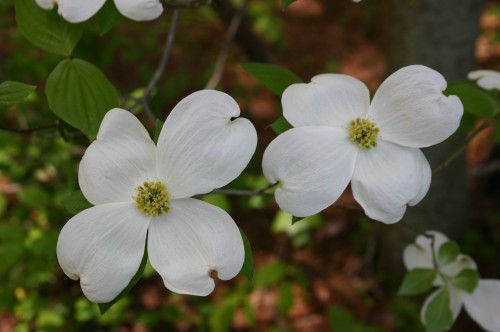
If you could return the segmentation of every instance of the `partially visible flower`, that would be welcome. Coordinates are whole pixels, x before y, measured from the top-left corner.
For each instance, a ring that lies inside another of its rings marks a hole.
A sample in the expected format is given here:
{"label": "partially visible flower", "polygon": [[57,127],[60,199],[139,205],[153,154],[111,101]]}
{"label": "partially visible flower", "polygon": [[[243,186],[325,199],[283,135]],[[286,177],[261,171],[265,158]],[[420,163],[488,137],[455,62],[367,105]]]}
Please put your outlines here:
{"label": "partially visible flower", "polygon": [[72,279],[79,279],[84,295],[93,302],[104,303],[111,301],[126,287],[139,268],[146,247],[151,265],[163,278],[165,286],[174,292],[197,295],[208,295],[215,288],[211,273],[216,270],[220,279],[232,279],[240,270],[244,260],[244,247],[239,229],[229,215],[220,208],[191,197],[209,192],[227,184],[238,176],[247,165],[256,147],[257,137],[254,127],[247,119],[241,118],[238,104],[227,94],[210,89],[191,94],[178,103],[166,120],[156,146],[141,123],[129,112],[119,109],[110,110],[102,121],[97,138],[87,149],[80,164],[78,173],[80,187],[87,200],[95,206],[81,212],[67,222],[60,233],[57,245],[57,256],[63,271]]}
{"label": "partially visible flower", "polygon": [[492,70],[476,70],[478,71],[473,71],[468,74],[468,78],[471,80],[476,80],[478,85],[486,90],[490,90],[495,89],[500,90],[500,72]]}
{"label": "partially visible flower", "polygon": [[284,117],[295,127],[278,136],[266,149],[263,159],[263,168],[266,178],[273,183],[279,182],[275,195],[276,201],[283,210],[299,217],[304,217],[317,213],[335,202],[350,182],[355,198],[370,218],[386,223],[394,223],[400,220],[405,213],[406,205],[415,205],[426,195],[431,181],[431,169],[425,157],[419,148],[434,145],[446,139],[458,128],[464,108],[457,96],[445,96],[442,92],[448,85],[441,74],[425,66],[414,65],[400,69],[385,80],[376,93],[371,103],[368,88],[360,81],[350,76],[337,74],[326,74],[314,76],[309,84],[293,84],[283,92],[282,101]]}
{"label": "partially visible flower", "polygon": [[[425,318],[425,314],[427,307],[432,300],[442,289],[442,287],[447,287],[450,295],[450,309],[454,321],[457,317],[463,305],[471,318],[479,324],[484,330],[498,332],[500,331],[500,280],[488,279],[481,279],[473,292],[469,293],[452,285],[451,283],[447,284],[443,282],[442,278],[438,276],[434,282],[434,286],[440,286],[437,290],[429,295],[422,306],[420,317],[423,324],[426,324]],[[436,258],[441,245],[449,240],[443,233],[432,231],[427,233],[434,236],[434,245],[431,250],[432,241],[429,237],[423,236],[418,236],[414,244],[411,244],[406,247],[403,254],[403,258],[405,265],[408,270],[412,270],[416,268],[435,268],[433,261],[433,256],[432,249]],[[464,269],[477,269],[475,262],[467,255],[459,254],[456,260],[440,268],[441,273],[448,277],[453,277],[457,275]]]}
{"label": "partially visible flower", "polygon": [[[74,23],[82,22],[87,20],[97,13],[104,4],[106,0],[35,0],[40,7],[49,10],[53,8],[55,3],[58,7],[58,11],[61,16],[68,21]],[[113,0],[119,12],[123,15],[135,21],[143,21],[152,20],[160,16],[163,11],[163,6],[159,0]]]}

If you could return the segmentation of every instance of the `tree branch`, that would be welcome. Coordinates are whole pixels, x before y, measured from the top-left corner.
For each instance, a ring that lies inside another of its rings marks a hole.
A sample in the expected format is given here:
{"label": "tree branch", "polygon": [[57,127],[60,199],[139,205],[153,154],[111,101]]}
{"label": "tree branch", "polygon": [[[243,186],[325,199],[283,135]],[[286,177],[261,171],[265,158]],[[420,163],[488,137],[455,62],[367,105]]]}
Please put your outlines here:
{"label": "tree branch", "polygon": [[161,58],[157,68],[152,78],[145,89],[142,97],[138,99],[136,103],[129,108],[130,111],[138,105],[138,104],[142,104],[149,121],[154,125],[155,123],[155,118],[154,114],[150,108],[148,101],[153,90],[156,86],[163,75],[167,66],[175,37],[176,32],[178,24],[180,13],[180,9],[175,9],[173,12],[171,21],[165,44]]}
{"label": "tree branch", "polygon": [[248,6],[249,0],[245,0],[243,4],[236,14],[232,19],[230,24],[227,30],[224,42],[217,59],[214,71],[207,84],[205,89],[213,89],[217,86],[220,81],[222,77],[229,50],[231,45],[240,26],[245,12]]}

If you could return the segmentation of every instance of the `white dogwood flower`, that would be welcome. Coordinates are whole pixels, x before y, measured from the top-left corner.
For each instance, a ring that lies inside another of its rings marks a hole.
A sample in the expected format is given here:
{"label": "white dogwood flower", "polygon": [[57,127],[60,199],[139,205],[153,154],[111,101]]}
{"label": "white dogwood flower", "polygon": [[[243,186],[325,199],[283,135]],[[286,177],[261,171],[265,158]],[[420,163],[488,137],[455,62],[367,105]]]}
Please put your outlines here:
{"label": "white dogwood flower", "polygon": [[163,278],[165,286],[173,292],[206,296],[215,288],[210,272],[217,271],[220,279],[227,280],[233,278],[240,270],[244,261],[244,247],[238,227],[225,211],[191,196],[207,193],[227,184],[238,176],[247,165],[256,148],[257,137],[254,127],[247,119],[237,117],[241,114],[238,105],[228,94],[211,90],[204,90],[192,94],[178,103],[166,120],[156,146],[143,126],[130,112],[115,108],[105,115],[96,139],[86,150],[79,167],[79,184],[84,195],[94,206],[79,213],[67,222],[60,233],[57,245],[57,256],[63,271],[72,279],[79,279],[83,291],[87,298],[96,303],[105,303],[114,299],[128,284],[138,270],[146,247],[151,265]]}
{"label": "white dogwood flower", "polygon": [[[425,314],[427,307],[432,300],[442,289],[442,287],[447,287],[450,295],[450,309],[454,321],[457,317],[463,305],[471,318],[479,324],[484,330],[495,332],[500,332],[500,280],[492,279],[481,279],[473,292],[469,293],[450,284],[444,285],[443,280],[438,276],[434,282],[434,286],[440,286],[437,290],[429,295],[422,306],[420,318],[425,325]],[[432,250],[431,252],[432,241],[429,237],[423,236],[418,236],[414,244],[407,245],[403,253],[403,258],[406,268],[410,270],[417,268],[434,268]],[[440,268],[441,273],[448,277],[453,277],[457,275],[464,269],[477,269],[475,262],[468,255],[458,254],[456,260]],[[448,241],[447,237],[438,231],[425,232],[434,236],[434,245],[433,249],[437,258],[438,251],[441,245]]]}
{"label": "white dogwood flower", "polygon": [[[73,23],[79,23],[87,20],[97,13],[104,4],[106,0],[35,0],[39,6],[47,10],[51,9],[57,4],[59,14],[66,20]],[[163,11],[163,6],[159,0],[113,0],[119,12],[126,17],[136,21],[143,21],[152,20],[160,16]]]}
{"label": "white dogwood flower", "polygon": [[283,210],[299,217],[305,217],[319,212],[335,202],[350,182],[355,198],[370,218],[386,223],[394,223],[401,219],[408,205],[416,205],[425,195],[431,182],[431,172],[429,164],[419,148],[437,144],[451,135],[458,127],[463,111],[462,102],[455,96],[445,96],[442,92],[448,85],[441,74],[424,66],[414,65],[400,69],[385,80],[376,93],[370,105],[369,90],[362,82],[350,76],[337,74],[326,74],[315,76],[309,84],[293,84],[283,92],[282,101],[284,117],[295,127],[278,136],[266,149],[263,159],[264,176],[272,183],[280,182],[275,193],[276,201]]}
{"label": "white dogwood flower", "polygon": [[495,89],[500,90],[500,72],[492,70],[476,70],[478,71],[473,71],[468,74],[468,78],[471,80],[476,80],[478,85],[483,88],[487,90],[491,90]]}

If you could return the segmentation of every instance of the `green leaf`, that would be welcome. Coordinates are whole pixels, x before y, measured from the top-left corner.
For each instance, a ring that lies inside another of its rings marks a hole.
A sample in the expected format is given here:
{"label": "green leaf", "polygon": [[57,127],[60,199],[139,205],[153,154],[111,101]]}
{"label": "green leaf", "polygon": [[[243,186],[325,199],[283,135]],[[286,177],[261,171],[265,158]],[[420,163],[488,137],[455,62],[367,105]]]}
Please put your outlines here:
{"label": "green leaf", "polygon": [[64,56],[69,57],[83,34],[83,26],[80,24],[72,24],[66,21],[58,14],[56,10],[47,11],[38,6],[34,0],[15,0],[15,4],[16,20],[19,28],[23,35],[34,45],[46,51]]}
{"label": "green leaf", "polygon": [[328,307],[327,315],[329,327],[329,331],[334,332],[355,331],[356,329],[355,322],[351,312],[346,308],[341,307],[336,305],[332,305]]}
{"label": "green leaf", "polygon": [[254,268],[253,255],[251,246],[249,241],[244,232],[240,229],[240,231],[243,241],[245,253],[245,257],[243,265],[240,272],[249,280],[253,280]]}
{"label": "green leaf", "polygon": [[431,289],[434,280],[436,276],[436,271],[433,269],[417,268],[410,271],[406,274],[404,278],[401,286],[398,292],[401,295],[411,295],[423,293]]}
{"label": "green leaf", "polygon": [[89,203],[83,194],[81,190],[77,190],[68,196],[64,198],[61,202],[61,205],[69,212],[74,215],[75,215],[80,212],[93,206],[91,203]]}
{"label": "green leaf", "polygon": [[292,216],[292,225],[299,221],[304,219],[306,217],[302,217]]}
{"label": "green leaf", "polygon": [[91,64],[79,59],[68,59],[59,63],[49,76],[47,80],[46,89],[46,93],[49,105],[52,111],[63,120],[72,126],[82,131],[91,140],[95,139],[101,122],[106,112],[115,107],[119,104],[117,91],[100,70]]}
{"label": "green leaf", "polygon": [[271,287],[275,286],[280,283],[285,279],[287,270],[287,265],[282,262],[278,261],[276,262],[270,263],[264,266],[257,270],[255,274],[254,283],[256,287]]}
{"label": "green leaf", "polygon": [[438,258],[437,256],[438,264],[439,266],[443,266],[452,262],[456,260],[457,257],[460,253],[460,249],[457,243],[453,241],[450,241],[443,243],[440,247],[438,251]]}
{"label": "green leaf", "polygon": [[466,292],[471,293],[475,290],[478,284],[480,276],[476,270],[470,269],[463,269],[460,273],[453,277],[452,277],[450,281],[452,285],[456,287],[466,291]]}
{"label": "green leaf", "polygon": [[5,81],[0,84],[0,108],[6,108],[19,103],[23,102],[29,95],[31,93],[36,89],[36,86],[24,84],[24,83],[12,81]]}
{"label": "green leaf", "polygon": [[286,315],[292,307],[294,302],[294,298],[293,291],[291,284],[288,282],[284,282],[280,287],[278,303],[278,310],[279,310],[281,314]]}
{"label": "green leaf", "polygon": [[268,88],[272,92],[277,95],[281,95],[286,88],[292,84],[297,83],[302,83],[302,80],[296,75],[287,69],[273,64],[261,63],[248,63],[242,65],[243,69],[253,76]]}
{"label": "green leaf", "polygon": [[118,25],[127,20],[117,9],[113,1],[106,1],[102,8],[87,22],[87,26],[94,31],[100,36],[104,35]]}
{"label": "green leaf", "polygon": [[155,124],[155,129],[154,140],[155,144],[157,144],[164,122],[158,119],[156,119]]}
{"label": "green leaf", "polygon": [[450,295],[448,289],[444,286],[429,303],[425,311],[425,319],[427,331],[436,332],[446,330],[451,324],[453,320],[453,316],[450,307]]}
{"label": "green leaf", "polygon": [[294,127],[286,120],[286,118],[282,115],[278,117],[270,126],[273,130],[275,133],[280,134]]}
{"label": "green leaf", "polygon": [[282,0],[281,3],[281,7],[283,11],[292,3],[296,1],[297,0]]}
{"label": "green leaf", "polygon": [[[139,281],[142,276],[147,263],[148,257],[147,252],[147,248],[145,245],[144,254],[141,263],[136,273],[131,280],[128,285],[116,298],[111,301],[107,303],[99,303],[98,305],[101,315],[107,311],[122,298],[127,295],[134,285]],[[146,241],[147,244],[147,238]]]}
{"label": "green leaf", "polygon": [[459,97],[463,104],[466,112],[470,113],[482,118],[492,116],[497,112],[498,106],[494,98],[490,95],[474,85],[474,83],[467,81],[455,81],[449,83],[447,88],[444,92],[445,96],[454,95]]}

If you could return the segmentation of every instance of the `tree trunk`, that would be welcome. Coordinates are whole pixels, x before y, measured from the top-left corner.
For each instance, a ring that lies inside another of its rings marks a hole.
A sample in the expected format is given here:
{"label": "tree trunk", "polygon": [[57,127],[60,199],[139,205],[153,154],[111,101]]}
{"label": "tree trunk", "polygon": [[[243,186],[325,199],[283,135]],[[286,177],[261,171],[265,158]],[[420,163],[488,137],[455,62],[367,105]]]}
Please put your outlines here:
{"label": "tree trunk", "polygon": [[[404,0],[391,0],[390,5],[388,41],[388,67],[390,73],[404,66],[412,64],[422,64],[432,68],[443,74],[447,80],[464,79],[469,71],[473,70],[475,65],[474,51],[479,29],[479,18],[483,4],[483,0],[416,0],[411,4]],[[447,234],[450,238],[459,239],[467,224],[467,212],[465,159],[463,155],[438,174],[433,175],[432,183],[426,198],[416,206],[409,208],[403,219],[418,230],[437,230]],[[382,226],[379,268],[385,273],[390,272],[394,275],[400,275],[405,272],[402,263],[402,249],[415,239],[415,235],[400,223],[395,225]],[[453,137],[438,145],[423,150],[433,168],[443,163],[446,158],[462,144],[462,140]]]}

